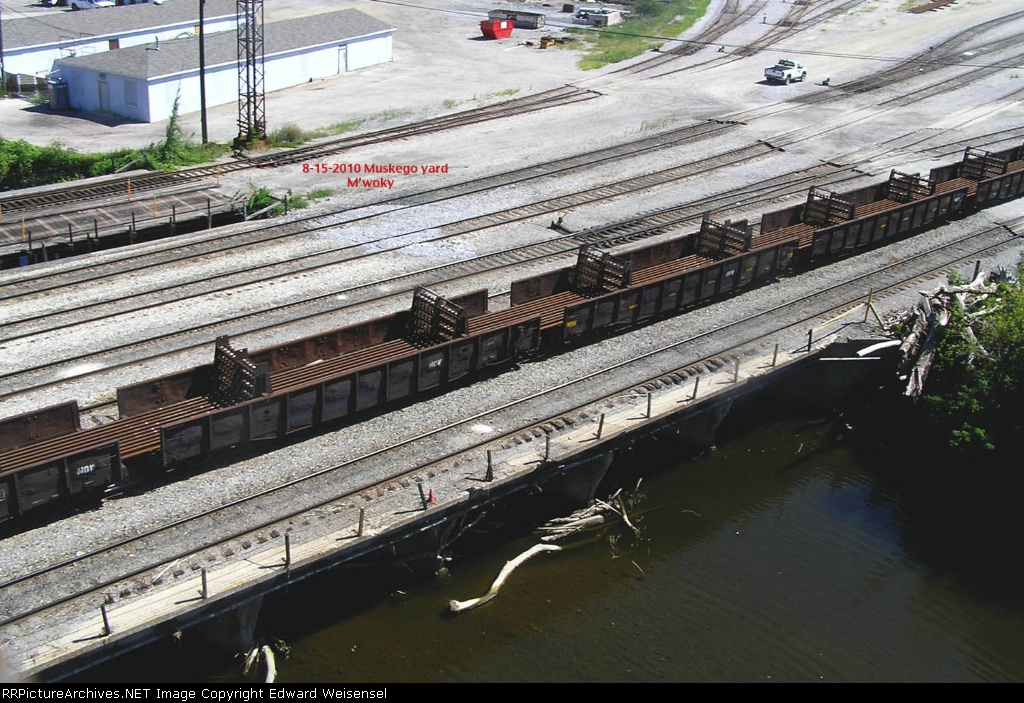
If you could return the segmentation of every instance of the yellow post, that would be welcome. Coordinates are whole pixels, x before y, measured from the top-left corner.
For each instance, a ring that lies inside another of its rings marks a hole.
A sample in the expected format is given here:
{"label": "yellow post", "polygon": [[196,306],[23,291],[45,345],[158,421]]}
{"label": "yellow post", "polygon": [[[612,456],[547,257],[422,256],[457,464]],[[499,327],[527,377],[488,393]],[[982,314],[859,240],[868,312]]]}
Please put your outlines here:
{"label": "yellow post", "polygon": [[220,166],[217,166],[216,171],[216,181],[218,188],[220,185],[220,177],[221,173]]}
{"label": "yellow post", "polygon": [[153,217],[155,218],[157,215],[157,202],[155,196],[152,200],[152,207]]}
{"label": "yellow post", "polygon": [[249,182],[249,190],[250,198],[254,193],[254,187],[251,180]]}
{"label": "yellow post", "polygon": [[127,197],[129,201],[131,198],[131,189],[130,180],[131,179],[127,180]]}

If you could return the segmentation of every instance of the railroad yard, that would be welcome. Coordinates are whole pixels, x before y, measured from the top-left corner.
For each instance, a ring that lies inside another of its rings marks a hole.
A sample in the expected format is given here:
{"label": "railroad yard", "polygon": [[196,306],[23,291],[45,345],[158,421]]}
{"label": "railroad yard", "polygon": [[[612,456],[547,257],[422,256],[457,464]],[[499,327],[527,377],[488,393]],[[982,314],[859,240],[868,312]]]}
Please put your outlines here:
{"label": "railroad yard", "polygon": [[[1004,153],[1008,193],[1024,142],[1024,57],[1019,44],[1024,12],[996,0],[963,0],[915,15],[901,2],[720,0],[683,38],[628,62],[585,73],[574,68],[576,51],[521,45],[570,22],[553,8],[518,2],[548,14],[548,26],[489,43],[471,39],[490,5],[454,2],[449,13],[365,1],[351,4],[396,26],[394,63],[268,97],[268,119],[316,128],[344,117],[407,113],[295,151],[256,152],[195,174],[196,187],[215,188],[223,202],[253,186],[300,193],[328,187],[334,195],[286,218],[241,223],[0,272],[0,347],[7,359],[0,377],[0,421],[76,401],[83,432],[118,420],[118,390],[213,363],[217,338],[251,353],[408,311],[419,286],[452,301],[485,289],[492,315],[515,305],[513,284],[576,265],[581,245],[616,256],[697,234],[706,219],[725,227],[748,221],[754,243],[770,234],[760,218],[808,203],[808,190],[842,195],[888,181],[892,171],[922,176],[973,155]],[[1023,249],[1024,200],[1013,195],[958,218],[922,233],[858,248],[796,275],[768,276],[760,287],[584,345],[536,357],[351,423],[216,455],[144,490],[133,490],[71,515],[49,509],[1,523],[0,644],[17,666],[41,676],[62,654],[45,648],[59,624],[92,629],[102,602],[113,617],[121,606],[245,561],[279,562],[282,534],[293,534],[296,547],[346,531],[353,554],[374,544],[366,538],[411,524],[423,507],[419,485],[431,490],[438,512],[475,496],[492,452],[495,486],[506,486],[539,467],[510,458],[541,435],[592,422],[621,403],[639,404],[637,388],[675,374],[683,385],[722,372],[737,358],[762,361],[777,343],[788,363],[803,354],[808,330],[871,295],[881,315],[908,305],[952,268],[1015,266]],[[112,137],[144,143],[158,138],[160,125],[104,125],[46,115],[46,132],[81,150],[98,148]],[[810,70],[805,82],[772,86],[761,73],[782,55],[797,59]],[[3,103],[4,138],[29,138],[39,127]],[[295,350],[297,362],[271,361],[271,375],[322,363]],[[230,130],[235,111],[219,107],[211,117],[212,132]],[[821,335],[873,336],[878,329],[864,325]],[[312,12],[313,4],[293,0],[280,13]],[[18,194],[4,193],[3,213],[16,212]],[[241,595],[248,575],[223,587]],[[551,458],[575,456],[560,443]],[[338,116],[335,105],[359,106]]]}

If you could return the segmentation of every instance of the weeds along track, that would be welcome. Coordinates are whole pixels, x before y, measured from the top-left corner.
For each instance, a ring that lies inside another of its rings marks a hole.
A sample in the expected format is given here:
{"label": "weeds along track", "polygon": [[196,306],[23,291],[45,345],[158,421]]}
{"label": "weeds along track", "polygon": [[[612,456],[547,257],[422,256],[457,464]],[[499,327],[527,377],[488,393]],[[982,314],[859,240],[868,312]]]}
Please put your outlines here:
{"label": "weeds along track", "polygon": [[[834,185],[863,176],[854,170],[820,165],[807,170],[779,176],[720,194],[716,197],[663,209],[580,233],[561,234],[542,241],[460,261],[425,268],[398,276],[324,291],[262,311],[233,314],[216,321],[191,324],[144,339],[117,343],[70,355],[58,349],[59,356],[44,361],[42,350],[25,366],[0,375],[0,401],[50,388],[66,388],[71,381],[99,378],[121,368],[142,374],[146,363],[208,352],[213,339],[223,334],[238,338],[239,344],[273,331],[284,340],[302,335],[297,332],[287,334],[287,330],[314,320],[321,328],[333,326],[317,319],[352,310],[353,305],[393,300],[395,306],[404,306],[416,285],[468,284],[474,278],[572,256],[582,242],[609,247],[656,236],[696,222],[706,210],[727,211],[740,208],[753,208],[797,194],[803,195],[810,186]],[[733,154],[732,165],[746,161],[768,151],[762,145]],[[36,347],[37,342],[54,336],[55,328],[44,332],[26,332],[19,342]],[[88,327],[70,323],[64,332],[80,337]],[[703,169],[690,168],[691,175],[709,172],[724,165],[704,165]],[[118,330],[115,316],[96,320]],[[391,242],[393,249],[402,248],[402,242]],[[608,197],[601,188],[594,196]],[[183,368],[196,364],[183,362]]]}
{"label": "weeds along track", "polygon": [[[557,237],[545,241],[488,254],[453,264],[444,264],[362,284],[337,287],[269,308],[233,312],[215,321],[194,324],[186,320],[175,331],[162,328],[159,334],[127,341],[117,335],[117,344],[79,344],[77,352],[67,352],[63,345],[48,360],[41,346],[57,333],[73,334],[78,340],[89,339],[90,323],[106,324],[109,329],[116,329],[118,315],[145,314],[173,302],[207,294],[169,290],[170,298],[147,299],[145,295],[135,301],[103,303],[38,319],[9,324],[0,340],[7,347],[13,342],[32,345],[38,352],[23,357],[32,361],[0,376],[0,399],[7,399],[103,375],[147,362],[206,351],[212,338],[223,335],[252,339],[270,331],[279,341],[289,326],[348,310],[354,304],[391,299],[397,307],[404,304],[402,297],[418,285],[438,285],[453,277],[464,282],[472,277],[539,263],[551,257],[564,256],[576,247]],[[437,241],[508,222],[558,212],[570,206],[596,202],[743,163],[771,152],[769,145],[755,144],[716,157],[653,173],[644,178],[612,184],[450,224],[444,232],[426,240],[413,238],[413,242]],[[636,239],[657,235],[661,228],[682,225],[674,222],[664,223],[663,218],[673,219],[679,211],[727,211],[742,204],[767,203],[813,185],[826,186],[839,182],[831,172],[824,175],[788,174],[735,190],[712,199],[624,220],[637,228],[637,234],[629,235],[621,222],[577,241],[611,247],[630,236]],[[352,245],[328,262],[306,260],[296,264],[295,273],[353,262],[403,247],[409,241],[393,237],[386,242],[376,241],[369,253],[363,244]],[[219,292],[230,291],[252,283],[231,281],[229,276],[221,282]],[[184,368],[198,363],[194,360],[177,362]],[[859,150],[849,155],[854,162],[864,154]],[[321,328],[332,326],[325,320],[315,322]],[[267,276],[270,280],[279,276],[280,270]],[[825,169],[839,168],[835,161]],[[853,164],[845,168],[855,173]]]}
{"label": "weeds along track", "polygon": [[[609,360],[585,374],[559,382],[500,405],[465,408],[461,416],[438,427],[388,443],[364,454],[232,499],[215,508],[198,511],[165,524],[64,557],[51,558],[50,563],[26,563],[0,583],[4,606],[0,616],[0,631],[8,641],[28,640],[41,618],[71,619],[92,612],[114,592],[123,607],[138,595],[173,586],[180,579],[191,579],[200,568],[213,570],[257,553],[262,545],[300,524],[298,534],[315,535],[319,519],[345,511],[354,514],[373,494],[384,495],[400,486],[407,488],[432,476],[435,460],[412,462],[402,449],[454,430],[464,437],[456,456],[478,454],[486,447],[506,445],[556,419],[569,417],[574,422],[589,421],[597,405],[655,388],[677,385],[701,374],[700,367],[721,368],[725,356],[746,347],[767,347],[786,330],[801,331],[816,321],[843,312],[863,300],[865,288],[873,288],[875,301],[913,286],[955,265],[999,250],[1015,239],[1006,232],[1024,224],[1024,220],[996,227],[986,227],[861,275],[848,276],[781,304],[743,316],[733,316],[709,331],[695,333],[624,360]],[[464,430],[470,423],[513,428],[506,433],[482,438]],[[383,478],[358,479],[364,472],[355,470],[370,463],[393,467]],[[588,391],[583,384],[600,375],[623,385]],[[707,357],[679,356],[700,341],[715,350]],[[338,487],[324,500],[324,483]],[[526,426],[514,413],[535,418]],[[52,610],[64,605],[59,617]]]}
{"label": "weeds along track", "polygon": [[785,16],[772,25],[765,24],[765,33],[753,43],[736,47],[699,62],[680,67],[674,67],[678,59],[695,54],[702,49],[717,44],[725,46],[718,41],[732,30],[755,19],[767,7],[768,2],[754,2],[745,9],[728,17],[723,14],[723,21],[712,26],[692,39],[679,41],[683,43],[656,56],[609,73],[610,76],[639,74],[639,80],[648,80],[684,72],[701,72],[752,56],[770,48],[782,41],[821,24],[837,14],[850,11],[863,4],[866,0],[832,0],[821,5],[798,1],[789,5]]}
{"label": "weeds along track", "polygon": [[123,194],[130,180],[132,190],[139,193],[172,187],[215,177],[220,174],[255,168],[263,168],[298,163],[339,153],[351,149],[480,123],[593,99],[599,95],[596,91],[572,86],[563,86],[550,90],[504,101],[491,105],[357,135],[336,138],[313,145],[216,164],[205,165],[166,173],[160,172],[112,179],[92,185],[50,189],[45,193],[0,198],[0,207],[4,212],[18,215],[60,204],[81,203]]}
{"label": "weeds along track", "polygon": [[727,0],[721,11],[708,26],[692,39],[682,40],[674,40],[678,45],[662,50],[656,55],[610,72],[605,75],[626,75],[641,74],[677,60],[682,57],[689,56],[714,43],[724,35],[754,18],[767,6],[769,0],[757,0],[749,4],[744,8],[740,7],[740,0]]}
{"label": "weeds along track", "polygon": [[321,214],[294,219],[286,222],[269,222],[251,225],[251,229],[225,228],[201,235],[200,240],[184,246],[175,241],[157,241],[140,250],[107,253],[100,264],[83,259],[64,262],[59,270],[8,270],[0,284],[0,302],[33,293],[37,294],[127,276],[149,268],[168,265],[185,266],[193,259],[220,253],[237,252],[317,231],[368,220],[398,211],[449,200],[548,177],[572,175],[576,171],[712,138],[736,127],[736,123],[709,121],[687,126],[621,144],[467,181],[382,200],[354,208],[344,208]]}

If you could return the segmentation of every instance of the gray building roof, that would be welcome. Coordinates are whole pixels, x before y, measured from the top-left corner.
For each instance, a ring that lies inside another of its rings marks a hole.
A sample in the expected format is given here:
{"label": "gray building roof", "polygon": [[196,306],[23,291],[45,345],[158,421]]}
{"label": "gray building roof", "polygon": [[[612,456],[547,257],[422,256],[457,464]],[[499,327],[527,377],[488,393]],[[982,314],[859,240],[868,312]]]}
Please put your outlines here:
{"label": "gray building roof", "polygon": [[[155,44],[141,45],[61,60],[59,64],[63,67],[98,71],[144,80],[198,70],[198,36],[159,43],[159,51]],[[297,49],[310,48],[354,38],[392,31],[393,27],[355,9],[350,9],[264,24],[264,56],[269,59],[272,55]],[[235,32],[221,32],[205,36],[206,66],[208,70],[217,66],[237,63],[237,37]]]}
{"label": "gray building roof", "polygon": [[[163,4],[142,4],[75,12],[70,11],[3,20],[2,31],[5,51],[35,46],[56,45],[60,40],[89,35],[101,38],[113,38],[134,31],[172,26],[178,24],[198,24],[198,3],[193,0],[165,0]],[[207,20],[217,17],[236,16],[236,0],[207,0],[204,15]]]}

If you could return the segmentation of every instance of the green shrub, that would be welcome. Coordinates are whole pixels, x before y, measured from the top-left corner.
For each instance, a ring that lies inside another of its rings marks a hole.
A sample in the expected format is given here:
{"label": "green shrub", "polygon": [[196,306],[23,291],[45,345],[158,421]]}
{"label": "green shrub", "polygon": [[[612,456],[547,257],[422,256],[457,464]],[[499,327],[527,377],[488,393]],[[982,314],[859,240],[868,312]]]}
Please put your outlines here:
{"label": "green shrub", "polygon": [[308,140],[307,133],[297,125],[292,123],[288,123],[276,129],[272,130],[268,136],[268,144],[275,146],[291,146],[300,144]]}

